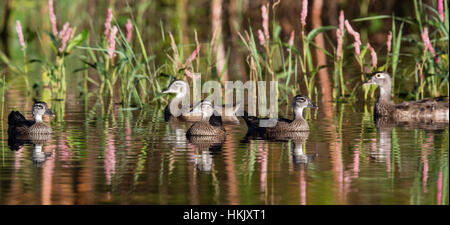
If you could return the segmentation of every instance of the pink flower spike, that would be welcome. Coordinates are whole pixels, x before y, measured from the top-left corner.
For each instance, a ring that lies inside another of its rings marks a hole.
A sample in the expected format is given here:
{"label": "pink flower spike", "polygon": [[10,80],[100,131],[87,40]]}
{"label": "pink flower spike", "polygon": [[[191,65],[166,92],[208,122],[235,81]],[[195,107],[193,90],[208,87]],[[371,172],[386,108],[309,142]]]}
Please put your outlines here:
{"label": "pink flower spike", "polygon": [[336,56],[338,60],[341,59],[342,55],[342,48],[343,40],[342,35],[343,37],[343,31],[339,29],[337,29],[336,32],[337,39],[337,43]]}
{"label": "pink flower spike", "polygon": [[294,45],[295,31],[296,30],[293,30],[290,35],[290,37],[288,43],[289,45],[293,46]]}
{"label": "pink flower spike", "polygon": [[303,0],[302,3],[301,19],[301,23],[303,27],[304,26],[306,25],[306,20],[308,8],[308,0]]}
{"label": "pink flower spike", "polygon": [[372,67],[376,69],[377,67],[377,55],[374,49],[370,44],[371,43],[367,43],[367,46],[371,54],[372,60]]}
{"label": "pink flower spike", "polygon": [[21,24],[19,20],[17,20],[16,23],[16,30],[18,34],[19,42],[22,47],[22,51],[25,51],[26,46],[25,43]]}
{"label": "pink flower spike", "polygon": [[188,70],[185,70],[186,75],[190,78],[193,79],[194,77],[192,73]]}
{"label": "pink flower spike", "polygon": [[265,44],[265,39],[264,34],[259,28],[258,31],[258,37],[260,44],[260,45],[264,46]]}
{"label": "pink flower spike", "polygon": [[392,33],[390,30],[387,37],[387,49],[388,55],[391,51],[392,37]]}
{"label": "pink flower spike", "polygon": [[126,38],[128,43],[130,43],[132,35],[132,27],[133,27],[132,23],[130,19],[128,19],[127,22],[126,26],[127,36]]}
{"label": "pink flower spike", "polygon": [[109,32],[111,28],[111,23],[113,15],[112,13],[112,9],[110,8],[108,8],[107,15],[104,26],[105,28],[105,29],[104,33],[106,38],[109,36]]}
{"label": "pink flower spike", "polygon": [[434,58],[436,55],[435,51],[429,38],[428,31],[427,27],[425,27],[423,32],[422,35],[421,35],[424,42],[424,51],[425,53],[428,49]]}
{"label": "pink flower spike", "polygon": [[[296,30],[293,30],[290,35],[290,37],[288,41],[288,45],[291,47],[295,46],[294,45],[295,31]],[[287,50],[288,52],[292,50],[290,48],[289,47]]]}
{"label": "pink flower spike", "polygon": [[56,21],[56,17],[54,11],[54,9],[53,0],[49,0],[48,2],[49,12],[50,19],[52,27],[52,31],[55,37],[59,34],[58,33]]}
{"label": "pink flower spike", "polygon": [[60,52],[64,52],[65,49],[68,41],[70,38],[72,30],[73,29],[69,28],[68,29],[65,33],[62,39],[62,43],[59,49]]}
{"label": "pink flower spike", "polygon": [[345,26],[350,34],[354,37],[354,43],[355,53],[359,58],[360,56],[360,48],[361,42],[359,33],[353,30],[353,29],[349,23],[348,20],[345,20]]}
{"label": "pink flower spike", "polygon": [[264,33],[266,40],[268,40],[270,39],[269,30],[269,26],[268,13],[267,9],[265,5],[264,4],[261,8],[262,18],[262,24],[264,32]]}
{"label": "pink flower spike", "polygon": [[339,30],[340,28],[342,35],[344,32],[344,20],[345,22],[344,14],[343,10],[340,11],[339,22]]}
{"label": "pink flower spike", "polygon": [[118,31],[118,30],[117,26],[114,26],[111,30],[111,31],[108,42],[109,42],[108,54],[111,59],[116,55],[114,53],[115,49],[115,38]]}
{"label": "pink flower spike", "polygon": [[202,45],[198,45],[196,49],[197,50],[194,50],[190,57],[186,60],[185,67],[189,66],[198,54],[200,52],[201,46]]}
{"label": "pink flower spike", "polygon": [[69,22],[66,22],[63,27],[63,28],[59,33],[58,37],[61,39],[63,39],[64,36],[69,27]]}
{"label": "pink flower spike", "polygon": [[442,22],[444,22],[445,19],[444,14],[444,7],[443,0],[439,0],[438,3],[438,9],[440,17]]}

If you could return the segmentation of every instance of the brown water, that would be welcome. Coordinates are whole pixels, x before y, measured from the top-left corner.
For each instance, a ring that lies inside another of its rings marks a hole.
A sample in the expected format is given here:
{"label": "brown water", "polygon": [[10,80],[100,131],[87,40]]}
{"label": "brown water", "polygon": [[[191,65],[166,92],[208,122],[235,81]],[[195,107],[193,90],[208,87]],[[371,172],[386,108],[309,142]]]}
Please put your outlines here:
{"label": "brown water", "polygon": [[45,143],[26,144],[17,151],[12,151],[8,145],[7,124],[6,116],[12,109],[26,112],[30,118],[31,97],[20,97],[21,90],[8,90],[4,112],[0,167],[0,204],[290,204],[294,205],[311,204],[448,204],[449,169],[448,165],[449,131],[448,126],[438,129],[417,129],[410,127],[376,127],[369,112],[372,105],[368,105],[366,113],[363,105],[338,104],[332,105],[333,115],[327,119],[321,104],[318,111],[312,111],[309,121],[311,129],[306,140],[280,142],[259,140],[243,140],[247,130],[243,121],[238,125],[226,125],[227,135],[225,142],[218,146],[195,145],[186,140],[185,133],[190,123],[164,123],[162,108],[149,106],[141,110],[124,110],[116,106],[103,115],[100,107],[90,100],[86,108],[82,97],[66,103],[65,121],[61,123],[51,122],[55,134]]}

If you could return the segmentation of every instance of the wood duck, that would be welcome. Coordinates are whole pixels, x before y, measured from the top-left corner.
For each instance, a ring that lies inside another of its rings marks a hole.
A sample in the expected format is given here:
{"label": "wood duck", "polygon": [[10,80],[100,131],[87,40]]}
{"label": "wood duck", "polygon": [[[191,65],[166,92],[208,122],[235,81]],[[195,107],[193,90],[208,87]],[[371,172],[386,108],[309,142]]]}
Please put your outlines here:
{"label": "wood duck", "polygon": [[194,123],[188,130],[186,135],[189,140],[191,136],[225,136],[225,129],[224,129],[221,117],[213,114],[217,113],[212,106],[212,104],[208,101],[203,101],[200,106],[201,108],[202,116],[201,120]]}
{"label": "wood duck", "polygon": [[[201,120],[202,114],[192,110],[194,107],[191,105],[187,107],[181,109],[181,116],[175,117],[170,111],[170,103],[164,108],[164,117],[166,122],[173,118],[176,118],[185,121],[193,122]],[[187,82],[182,80],[175,80],[161,93],[175,93],[176,95],[174,99],[170,102],[175,101],[181,102],[185,98],[189,91],[189,86]],[[223,123],[224,122],[240,123],[238,119],[235,115],[241,104],[239,103],[232,105],[224,105],[220,106],[216,105],[214,106],[215,110],[222,116]],[[233,116],[227,116],[231,114]],[[196,106],[200,104],[199,102]]]}
{"label": "wood duck", "polygon": [[374,117],[389,117],[397,121],[410,121],[412,120],[420,122],[422,121],[449,122],[449,106],[448,97],[426,98],[421,100],[405,102],[398,104],[393,103],[391,99],[391,78],[387,72],[375,72],[374,74],[368,82],[364,83],[364,85],[377,85],[380,89],[380,95],[374,109]]}
{"label": "wood duck", "polygon": [[303,109],[307,107],[317,108],[306,95],[298,95],[294,97],[293,109],[294,113],[294,118],[293,120],[282,118],[278,118],[275,125],[271,127],[262,127],[260,123],[264,120],[270,120],[258,118],[254,116],[249,116],[247,112],[244,111],[243,119],[244,119],[248,127],[248,132],[253,133],[255,132],[264,138],[269,139],[277,139],[285,137],[288,138],[292,138],[296,136],[297,132],[309,131],[309,126],[307,122],[303,117]]}
{"label": "wood duck", "polygon": [[27,120],[21,113],[17,111],[13,111],[9,114],[8,119],[8,126],[9,124],[8,133],[10,135],[16,135],[21,136],[25,138],[30,137],[28,138],[35,139],[33,138],[42,134],[49,134],[53,132],[50,126],[44,123],[42,119],[43,115],[48,115],[52,116],[54,114],[50,110],[45,102],[37,101],[39,102],[35,102],[32,108],[33,120]]}

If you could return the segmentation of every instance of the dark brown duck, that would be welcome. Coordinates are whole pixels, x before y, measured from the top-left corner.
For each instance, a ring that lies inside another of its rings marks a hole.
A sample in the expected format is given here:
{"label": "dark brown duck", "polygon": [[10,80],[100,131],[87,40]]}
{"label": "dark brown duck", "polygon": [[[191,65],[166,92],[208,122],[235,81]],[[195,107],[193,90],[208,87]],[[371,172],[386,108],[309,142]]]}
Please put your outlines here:
{"label": "dark brown duck", "polygon": [[264,138],[271,139],[276,139],[281,138],[285,136],[289,136],[289,133],[298,132],[309,131],[309,126],[307,121],[303,117],[303,110],[308,107],[317,108],[306,95],[297,95],[294,99],[293,107],[294,117],[292,120],[283,118],[276,118],[276,124],[272,126],[262,126],[263,123],[269,124],[269,119],[263,119],[248,115],[248,113],[244,111],[243,119],[244,119],[248,127],[248,132],[255,133],[255,132]]}
{"label": "dark brown duck", "polygon": [[203,101],[200,106],[201,108],[202,116],[201,120],[194,123],[188,130],[186,134],[188,139],[192,136],[225,136],[225,129],[224,129],[221,117],[214,115],[214,109],[212,105],[209,101]]}
{"label": "dark brown duck", "polygon": [[391,99],[391,78],[388,73],[382,72],[376,72],[369,81],[363,85],[368,85],[372,84],[377,85],[380,89],[380,95],[375,106],[374,111],[375,117],[388,117],[397,121],[412,121],[423,122],[427,121],[440,122],[449,122],[449,101],[448,97],[426,98],[421,100],[405,102],[398,104],[393,103]]}
{"label": "dark brown duck", "polygon": [[19,135],[25,137],[32,137],[36,135],[43,134],[48,134],[52,133],[51,127],[44,123],[42,119],[43,115],[54,115],[50,110],[45,102],[38,101],[34,103],[32,110],[33,120],[27,120],[21,113],[17,111],[13,111],[9,114],[8,119],[8,126],[9,124],[8,133],[10,135]]}

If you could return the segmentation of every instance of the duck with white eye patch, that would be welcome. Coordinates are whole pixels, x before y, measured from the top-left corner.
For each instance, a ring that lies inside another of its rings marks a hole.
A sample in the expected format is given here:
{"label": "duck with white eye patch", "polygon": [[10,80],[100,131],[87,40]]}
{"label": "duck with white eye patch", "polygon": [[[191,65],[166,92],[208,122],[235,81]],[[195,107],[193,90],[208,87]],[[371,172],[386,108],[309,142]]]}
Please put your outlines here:
{"label": "duck with white eye patch", "polygon": [[221,116],[216,115],[214,114],[218,114],[214,109],[210,101],[205,100],[200,103],[201,113],[202,113],[201,120],[194,123],[188,130],[186,134],[188,139],[192,136],[205,136],[220,137],[224,137],[226,133],[223,125]]}
{"label": "duck with white eye patch", "polygon": [[9,124],[8,133],[10,135],[20,135],[24,137],[24,138],[29,137],[35,137],[36,135],[47,134],[53,133],[50,126],[44,123],[43,116],[46,115],[53,116],[53,114],[46,103],[41,101],[39,101],[34,103],[32,110],[33,120],[27,120],[21,113],[17,111],[13,111],[9,114],[8,119],[8,126]]}
{"label": "duck with white eye patch", "polygon": [[305,135],[300,133],[296,134],[295,132],[300,132],[309,131],[309,126],[307,121],[303,117],[303,110],[308,107],[311,108],[318,108],[312,102],[307,95],[298,95],[294,97],[293,108],[294,119],[277,118],[276,125],[269,127],[265,127],[261,126],[262,122],[270,119],[264,118],[258,118],[254,116],[249,116],[245,110],[243,118],[247,125],[248,129],[248,133],[256,133],[260,136],[265,139],[276,139],[291,138],[295,138],[295,136],[301,136]]}
{"label": "duck with white eye patch", "polygon": [[[173,93],[177,95],[173,98],[165,108],[164,111],[164,117],[166,122],[172,119],[179,119],[185,121],[193,122],[201,120],[201,114],[193,111],[193,107],[194,106],[190,105],[181,109],[181,115],[177,117],[173,116],[170,110],[170,104],[175,101],[180,102],[187,96],[189,91],[190,91],[189,86],[187,82],[182,80],[174,80],[166,89],[161,92],[165,94],[169,93]],[[215,105],[214,108],[222,117],[223,122],[238,123],[240,122],[236,116],[236,113],[239,108],[241,104],[240,102],[232,105]]]}
{"label": "duck with white eye patch", "polygon": [[374,109],[374,117],[387,117],[397,121],[413,121],[422,122],[427,121],[440,122],[444,122],[448,123],[449,119],[449,101],[448,97],[425,98],[417,101],[413,101],[403,102],[399,104],[395,104],[391,99],[391,89],[392,83],[390,75],[385,72],[374,72],[370,80],[363,84],[366,85],[377,85],[380,90],[380,94]]}

